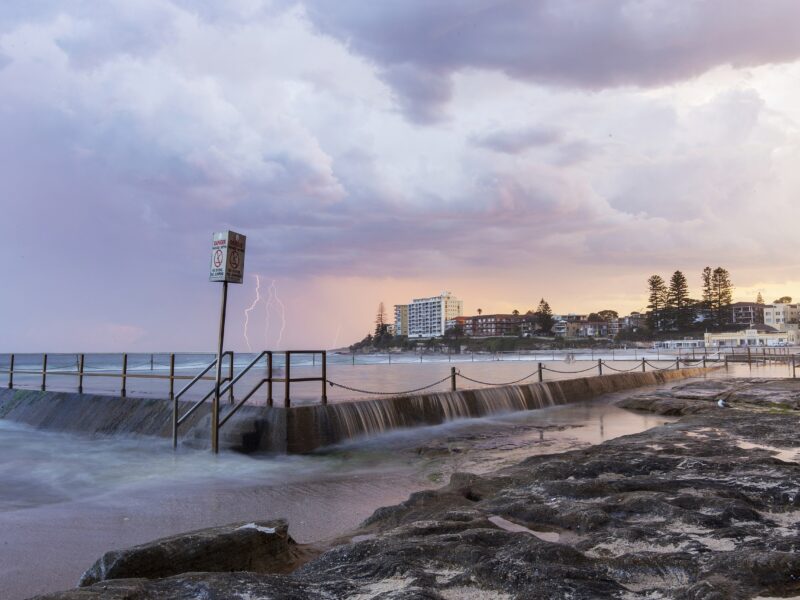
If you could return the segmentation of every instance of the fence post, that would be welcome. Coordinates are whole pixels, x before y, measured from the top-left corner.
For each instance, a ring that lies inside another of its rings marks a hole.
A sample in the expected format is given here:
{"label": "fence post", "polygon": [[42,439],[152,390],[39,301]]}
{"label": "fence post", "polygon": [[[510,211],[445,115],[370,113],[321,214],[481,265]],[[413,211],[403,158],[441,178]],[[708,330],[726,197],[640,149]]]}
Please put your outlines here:
{"label": "fence post", "polygon": [[704,355],[702,359],[703,368],[707,368],[707,357]]}
{"label": "fence post", "polygon": [[123,353],[122,372],[121,397],[125,397],[126,395],[127,371],[128,357],[127,353]]}
{"label": "fence post", "polygon": [[175,354],[171,352],[169,362],[169,396],[171,400],[174,396],[174,389],[175,367]]}
{"label": "fence post", "polygon": [[644,357],[642,360],[642,372],[645,373],[646,371],[646,360]]}
{"label": "fence post", "polygon": [[284,395],[285,393],[284,401],[284,405],[286,408],[290,407],[290,390],[291,368],[291,351],[285,351],[285,376]]}
{"label": "fence post", "polygon": [[267,404],[269,407],[273,406],[273,361],[272,352],[268,352],[267,356],[268,360],[268,373],[267,390],[268,388]]}
{"label": "fence post", "polygon": [[602,359],[598,359],[597,361],[598,365],[599,376],[603,374],[602,367]]}
{"label": "fence post", "polygon": [[321,354],[322,368],[322,399],[321,397],[322,404],[327,404],[327,368],[326,353],[324,350]]}
{"label": "fence post", "polygon": [[[234,373],[234,353],[232,350],[229,354],[229,368],[228,381],[232,381]],[[229,404],[234,404],[234,394],[233,385],[229,385],[228,392]]]}
{"label": "fence post", "polygon": [[749,346],[747,348],[748,364],[751,365],[752,363],[751,350]]}
{"label": "fence post", "polygon": [[680,368],[680,357],[678,357],[677,359],[676,357],[676,362],[675,366],[676,370],[679,370]]}
{"label": "fence post", "polygon": [[792,364],[793,378],[796,378],[796,355],[792,355]]}
{"label": "fence post", "polygon": [[79,372],[79,378],[78,393],[81,394],[83,393],[83,381],[84,375],[85,355],[80,353],[79,358],[79,366],[78,364]]}
{"label": "fence post", "polygon": [[46,391],[46,380],[47,364],[48,356],[47,354],[43,354],[42,376],[41,387],[41,391]]}
{"label": "fence post", "polygon": [[543,365],[540,361],[538,364],[538,381],[541,382],[543,381]]}
{"label": "fence post", "polygon": [[12,353],[10,356],[9,377],[8,385],[9,389],[13,389],[13,379],[15,363],[15,354]]}
{"label": "fence post", "polygon": [[724,362],[725,370],[728,371],[728,356],[727,352],[724,356]]}
{"label": "fence post", "polygon": [[456,367],[451,367],[451,377],[450,375],[451,383],[451,391],[454,392],[456,391]]}

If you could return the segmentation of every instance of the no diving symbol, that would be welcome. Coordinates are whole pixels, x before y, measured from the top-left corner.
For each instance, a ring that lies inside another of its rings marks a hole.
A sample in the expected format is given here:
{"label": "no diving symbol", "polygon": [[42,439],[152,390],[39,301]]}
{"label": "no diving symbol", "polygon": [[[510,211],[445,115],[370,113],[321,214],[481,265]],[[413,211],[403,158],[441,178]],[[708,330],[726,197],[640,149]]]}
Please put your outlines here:
{"label": "no diving symbol", "polygon": [[223,260],[223,255],[222,250],[218,249],[214,252],[213,259],[213,264],[215,268],[217,268],[221,267]]}
{"label": "no diving symbol", "polygon": [[240,256],[238,251],[234,249],[231,249],[230,264],[231,268],[238,269],[240,265]]}

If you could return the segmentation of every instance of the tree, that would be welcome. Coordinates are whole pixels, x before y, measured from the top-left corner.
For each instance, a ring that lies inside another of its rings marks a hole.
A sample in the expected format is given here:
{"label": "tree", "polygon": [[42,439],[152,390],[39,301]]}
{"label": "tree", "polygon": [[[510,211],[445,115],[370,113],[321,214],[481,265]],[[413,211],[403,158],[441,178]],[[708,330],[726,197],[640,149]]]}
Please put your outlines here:
{"label": "tree", "polygon": [[756,299],[756,304],[763,305],[764,303],[763,297],[761,293],[762,292],[758,292]]}
{"label": "tree", "polygon": [[710,317],[711,315],[713,293],[712,278],[712,269],[708,266],[703,269],[701,277],[702,281],[702,299],[701,303],[706,317]]}
{"label": "tree", "polygon": [[519,310],[515,309],[512,311],[512,315],[515,316],[519,316],[520,312]]}
{"label": "tree", "polygon": [[538,326],[538,329],[546,333],[550,332],[554,324],[554,320],[552,315],[552,311],[548,303],[542,297],[535,313]]}
{"label": "tree", "polygon": [[379,338],[387,333],[388,327],[387,318],[384,303],[380,301],[375,322],[375,330],[374,337]]}
{"label": "tree", "polygon": [[657,331],[661,330],[664,310],[667,296],[667,288],[663,279],[658,275],[652,275],[648,280],[649,295],[647,308],[651,310],[647,317],[648,326],[653,331]]}
{"label": "tree", "polygon": [[783,304],[787,304],[792,302],[792,297],[790,296],[783,296],[773,301],[774,304],[779,304],[779,303]]}
{"label": "tree", "polygon": [[720,266],[713,270],[711,279],[712,289],[711,308],[713,316],[714,322],[717,326],[722,326],[726,321],[725,315],[732,301],[733,285],[731,281],[729,272]]}
{"label": "tree", "polygon": [[674,272],[671,278],[666,300],[665,307],[672,328],[680,331],[686,329],[691,326],[693,319],[692,311],[688,294],[688,283],[684,274],[679,270]]}
{"label": "tree", "polygon": [[598,313],[593,312],[588,314],[587,319],[588,322],[598,322],[603,320]]}
{"label": "tree", "polygon": [[614,310],[604,309],[597,313],[601,320],[606,321],[611,321],[618,318],[618,312]]}
{"label": "tree", "polygon": [[477,309],[477,314],[480,316],[482,313],[482,309],[480,308]]}

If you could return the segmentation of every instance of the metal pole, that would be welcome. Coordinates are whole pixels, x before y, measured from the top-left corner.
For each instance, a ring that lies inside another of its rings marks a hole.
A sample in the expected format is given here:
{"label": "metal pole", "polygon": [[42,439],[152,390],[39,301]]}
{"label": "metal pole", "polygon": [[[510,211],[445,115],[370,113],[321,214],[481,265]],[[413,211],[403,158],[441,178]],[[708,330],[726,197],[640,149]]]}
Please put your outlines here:
{"label": "metal pole", "polygon": [[43,353],[42,379],[41,386],[41,391],[46,391],[46,381],[47,363],[48,355]]}
{"label": "metal pole", "polygon": [[455,367],[451,367],[451,391],[455,392],[456,390],[456,369]]}
{"label": "metal pole", "polygon": [[227,300],[228,282],[224,280],[222,288],[221,308],[217,352],[217,358],[215,372],[215,385],[212,403],[211,426],[211,441],[212,453],[219,453],[219,437],[220,391],[222,375],[222,358],[224,339]]}
{"label": "metal pole", "polygon": [[646,371],[646,361],[643,357],[642,362],[642,372],[645,373]]}
{"label": "metal pole", "polygon": [[601,375],[603,374],[602,367],[602,359],[598,359],[597,361],[598,363],[598,367],[599,375]]}
{"label": "metal pole", "polygon": [[150,361],[150,370],[153,371],[154,369],[154,356],[151,352]]}
{"label": "metal pole", "polygon": [[269,407],[273,406],[273,359],[272,354],[270,351],[267,355],[268,363],[268,373],[267,390],[268,388],[267,404]]}
{"label": "metal pole", "polygon": [[291,367],[291,352],[286,350],[285,355],[285,369],[284,402],[284,406],[288,408],[290,405],[290,389]]}
{"label": "metal pole", "polygon": [[123,353],[122,372],[121,397],[126,397],[126,387],[127,371],[128,357],[127,353]]}
{"label": "metal pole", "polygon": [[175,364],[175,353],[170,354],[169,367],[169,397],[172,399],[174,396],[174,386]]}
{"label": "metal pole", "polygon": [[85,355],[80,353],[79,358],[79,376],[78,374],[79,379],[78,392],[83,394],[83,383],[84,373]]}
{"label": "metal pole", "polygon": [[678,370],[680,369],[680,358],[676,358],[676,363],[675,367],[677,371]]}
{"label": "metal pole", "polygon": [[322,390],[322,404],[327,404],[327,366],[326,353],[324,350],[321,354],[322,368],[322,384],[321,382]]}
{"label": "metal pole", "polygon": [[724,362],[725,370],[728,371],[728,356],[727,352],[724,356]]}
{"label": "metal pole", "polygon": [[[229,358],[229,372],[228,381],[231,381],[233,379],[234,367],[234,353],[230,351]],[[234,398],[233,385],[229,385],[228,392],[229,404],[234,404]]]}
{"label": "metal pole", "polygon": [[540,361],[538,364],[538,381],[541,382],[543,381],[543,365]]}
{"label": "metal pole", "polygon": [[174,377],[175,357],[174,353],[170,354],[169,389],[169,396],[172,403],[173,414],[172,417],[172,441],[173,449],[177,449],[178,429],[178,401],[174,394]]}
{"label": "metal pole", "polygon": [[10,356],[9,377],[8,385],[9,389],[13,389],[13,380],[15,361],[15,354],[12,353]]}
{"label": "metal pole", "polygon": [[704,355],[702,359],[703,368],[707,368],[707,357]]}
{"label": "metal pole", "polygon": [[797,377],[796,370],[796,356],[794,355],[792,355],[792,364],[793,378],[795,378]]}

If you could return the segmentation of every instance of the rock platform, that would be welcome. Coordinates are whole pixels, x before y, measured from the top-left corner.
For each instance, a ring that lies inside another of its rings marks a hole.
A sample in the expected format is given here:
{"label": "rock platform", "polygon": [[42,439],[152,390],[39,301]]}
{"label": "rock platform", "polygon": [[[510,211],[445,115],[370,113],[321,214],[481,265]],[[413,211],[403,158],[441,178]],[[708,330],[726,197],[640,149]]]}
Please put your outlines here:
{"label": "rock platform", "polygon": [[[623,401],[625,407],[683,416],[679,421],[584,449],[558,454],[536,456],[486,477],[457,472],[442,489],[416,493],[400,505],[379,509],[355,533],[287,575],[246,572],[246,558],[235,572],[187,573],[151,579],[109,579],[87,587],[42,597],[51,600],[184,598],[412,600],[589,598],[713,600],[799,596],[800,587],[800,383],[788,380],[714,380],[686,382],[668,390],[648,391]],[[718,400],[725,399],[731,408],[719,408]]]}

